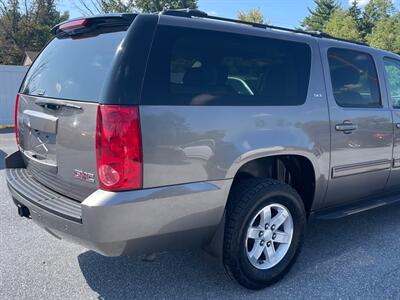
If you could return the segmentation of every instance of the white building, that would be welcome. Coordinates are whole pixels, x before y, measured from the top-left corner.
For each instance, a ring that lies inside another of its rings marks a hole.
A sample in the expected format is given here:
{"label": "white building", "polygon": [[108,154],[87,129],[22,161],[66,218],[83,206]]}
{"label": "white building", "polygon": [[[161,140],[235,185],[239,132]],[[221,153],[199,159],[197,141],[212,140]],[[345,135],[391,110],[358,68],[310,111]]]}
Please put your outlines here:
{"label": "white building", "polygon": [[0,65],[0,126],[6,126],[14,124],[14,108],[15,98],[28,67],[24,66]]}

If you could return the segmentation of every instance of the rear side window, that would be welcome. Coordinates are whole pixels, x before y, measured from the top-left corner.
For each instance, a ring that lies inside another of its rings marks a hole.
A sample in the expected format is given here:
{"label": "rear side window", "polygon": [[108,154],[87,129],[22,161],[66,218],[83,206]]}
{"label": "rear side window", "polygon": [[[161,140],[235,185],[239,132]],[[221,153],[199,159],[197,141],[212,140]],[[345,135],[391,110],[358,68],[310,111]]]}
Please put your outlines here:
{"label": "rear side window", "polygon": [[85,38],[54,38],[42,52],[30,69],[23,84],[21,92],[25,94],[37,95],[54,98],[73,100],[97,102],[107,73],[111,65],[119,44],[127,32],[122,31],[117,32],[107,33]]}
{"label": "rear side window", "polygon": [[266,38],[195,29],[166,27],[159,28],[153,45],[146,76],[142,100],[142,104],[161,105],[266,105],[300,105],[305,102],[308,90],[311,60],[311,49],[307,44]]}
{"label": "rear side window", "polygon": [[333,91],[335,99],[338,105],[345,107],[380,107],[381,103],[379,86],[377,73],[373,58],[368,54],[361,52],[351,50],[336,48],[331,48],[328,52],[328,56],[332,85]]}
{"label": "rear side window", "polygon": [[389,95],[392,102],[393,107],[396,108],[400,108],[400,61],[388,58],[384,59],[385,70],[387,75],[387,79],[389,91]]}

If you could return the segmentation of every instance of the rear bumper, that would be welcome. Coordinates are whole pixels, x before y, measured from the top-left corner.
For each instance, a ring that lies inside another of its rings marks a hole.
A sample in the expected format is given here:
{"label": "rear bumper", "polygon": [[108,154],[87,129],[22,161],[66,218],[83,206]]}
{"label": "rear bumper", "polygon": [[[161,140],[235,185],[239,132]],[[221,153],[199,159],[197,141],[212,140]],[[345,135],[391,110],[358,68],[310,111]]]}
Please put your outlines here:
{"label": "rear bumper", "polygon": [[133,255],[180,248],[194,247],[209,244],[222,220],[231,180],[193,183],[149,189],[116,193],[98,190],[92,194],[81,203],[75,201],[58,194],[40,184],[23,168],[14,168],[15,155],[6,158],[6,169],[8,187],[16,205],[28,207],[32,220],[58,238],[71,240],[97,252],[110,256]]}

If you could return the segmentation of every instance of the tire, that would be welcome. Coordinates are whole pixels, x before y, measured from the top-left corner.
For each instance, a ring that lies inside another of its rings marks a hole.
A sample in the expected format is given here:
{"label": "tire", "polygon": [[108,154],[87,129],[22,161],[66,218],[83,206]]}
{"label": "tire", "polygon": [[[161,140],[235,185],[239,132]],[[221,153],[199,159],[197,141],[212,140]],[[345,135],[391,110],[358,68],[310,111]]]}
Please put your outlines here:
{"label": "tire", "polygon": [[[246,288],[256,290],[264,288],[279,281],[290,269],[299,254],[304,238],[306,223],[306,215],[302,199],[292,187],[282,182],[270,179],[257,178],[244,181],[232,187],[227,206],[223,251],[223,262],[228,275]],[[279,227],[268,224],[265,220],[276,223]],[[257,258],[261,248],[263,249],[259,258]],[[283,224],[279,225],[282,220],[285,220]],[[278,238],[282,243],[277,242]]]}

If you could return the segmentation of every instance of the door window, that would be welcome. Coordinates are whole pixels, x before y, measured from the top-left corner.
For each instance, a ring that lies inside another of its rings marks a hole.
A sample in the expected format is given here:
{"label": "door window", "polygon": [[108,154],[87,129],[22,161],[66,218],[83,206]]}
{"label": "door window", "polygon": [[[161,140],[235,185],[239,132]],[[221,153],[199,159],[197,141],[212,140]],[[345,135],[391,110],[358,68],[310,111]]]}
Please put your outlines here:
{"label": "door window", "polygon": [[381,100],[377,73],[373,58],[368,54],[361,52],[346,49],[332,48],[328,52],[328,58],[330,70],[331,80],[334,96],[336,101],[339,106],[348,107],[381,107]]}
{"label": "door window", "polygon": [[389,96],[392,102],[392,104],[394,108],[400,108],[400,62],[393,59],[385,58],[384,60],[384,64],[387,77],[388,86],[389,92]]}

